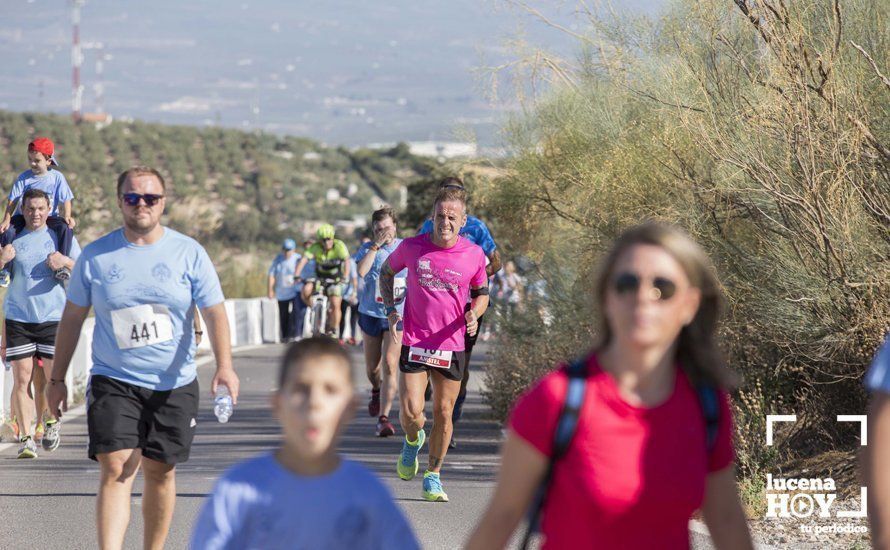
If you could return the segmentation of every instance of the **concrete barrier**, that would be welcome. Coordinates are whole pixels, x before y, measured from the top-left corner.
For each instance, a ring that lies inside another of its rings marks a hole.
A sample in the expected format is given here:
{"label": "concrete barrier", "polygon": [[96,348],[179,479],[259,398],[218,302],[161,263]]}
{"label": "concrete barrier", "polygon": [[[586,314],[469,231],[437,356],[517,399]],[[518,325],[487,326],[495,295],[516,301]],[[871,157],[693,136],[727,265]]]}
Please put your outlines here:
{"label": "concrete barrier", "polygon": [[[231,332],[231,345],[235,347],[278,342],[280,334],[277,303],[267,298],[225,300],[225,305]],[[66,377],[66,383],[69,393],[69,402],[83,397],[88,376],[92,366],[91,351],[95,318],[89,318],[85,322]],[[10,398],[13,381],[11,372],[4,369],[0,381],[0,419],[7,419],[10,408]],[[202,325],[205,329],[204,337],[197,349],[207,351],[211,350],[210,340],[206,331],[206,325],[202,320]]]}

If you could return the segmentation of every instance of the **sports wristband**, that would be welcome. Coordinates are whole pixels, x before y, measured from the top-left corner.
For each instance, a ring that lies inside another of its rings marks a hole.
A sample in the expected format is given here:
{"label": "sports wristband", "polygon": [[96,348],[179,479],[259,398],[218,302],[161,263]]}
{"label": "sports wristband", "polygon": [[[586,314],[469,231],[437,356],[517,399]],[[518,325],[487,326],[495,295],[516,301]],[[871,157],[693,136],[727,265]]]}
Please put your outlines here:
{"label": "sports wristband", "polygon": [[374,251],[378,251],[380,248],[380,246],[378,244],[374,243],[370,245],[370,250]]}

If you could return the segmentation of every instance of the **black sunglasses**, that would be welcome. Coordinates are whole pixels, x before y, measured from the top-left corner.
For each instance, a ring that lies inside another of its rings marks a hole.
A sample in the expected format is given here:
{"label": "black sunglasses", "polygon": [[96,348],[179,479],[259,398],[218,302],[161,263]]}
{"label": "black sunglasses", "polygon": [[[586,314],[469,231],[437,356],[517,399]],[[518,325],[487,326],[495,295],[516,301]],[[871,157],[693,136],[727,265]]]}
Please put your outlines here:
{"label": "black sunglasses", "polygon": [[[626,272],[617,275],[613,281],[613,287],[616,293],[620,295],[624,295],[630,293],[636,294],[639,290],[641,286],[641,278],[635,273]],[[662,277],[655,277],[652,281],[652,286],[656,291],[656,298],[663,301],[669,300],[676,294],[677,286],[673,281]]]}
{"label": "black sunglasses", "polygon": [[165,195],[130,193],[122,194],[123,202],[129,206],[137,206],[142,199],[147,206],[151,207],[157,204]]}

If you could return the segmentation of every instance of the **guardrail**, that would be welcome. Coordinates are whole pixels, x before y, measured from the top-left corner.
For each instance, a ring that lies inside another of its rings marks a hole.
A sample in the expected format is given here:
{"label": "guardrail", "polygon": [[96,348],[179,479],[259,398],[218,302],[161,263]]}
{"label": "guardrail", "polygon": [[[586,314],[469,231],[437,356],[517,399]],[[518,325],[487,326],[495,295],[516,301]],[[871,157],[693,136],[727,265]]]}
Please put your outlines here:
{"label": "guardrail", "polygon": [[[276,343],[280,341],[280,331],[277,302],[266,298],[254,298],[252,299],[236,299],[226,300],[225,306],[230,326],[232,348],[267,343]],[[69,395],[69,402],[83,396],[88,376],[92,366],[91,349],[95,318],[88,318],[84,324],[66,379]],[[7,418],[10,406],[10,396],[13,382],[12,372],[4,369],[0,381],[0,418]],[[211,351],[209,339],[205,336],[199,346],[199,351]]]}

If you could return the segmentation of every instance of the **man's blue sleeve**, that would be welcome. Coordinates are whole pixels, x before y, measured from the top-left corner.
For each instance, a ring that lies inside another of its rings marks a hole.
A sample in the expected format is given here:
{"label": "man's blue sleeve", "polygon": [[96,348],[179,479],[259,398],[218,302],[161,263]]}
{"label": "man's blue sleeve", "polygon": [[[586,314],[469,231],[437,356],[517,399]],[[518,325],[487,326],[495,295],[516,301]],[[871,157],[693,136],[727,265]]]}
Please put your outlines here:
{"label": "man's blue sleeve", "polygon": [[92,280],[88,258],[79,254],[72,271],[67,292],[67,299],[76,305],[82,307],[87,307],[91,306],[91,284]]}
{"label": "man's blue sleeve", "polygon": [[883,345],[877,352],[865,379],[865,384],[868,390],[873,391],[879,391],[890,394],[890,334],[888,334]]}
{"label": "man's blue sleeve", "polygon": [[355,253],[353,256],[353,258],[356,264],[362,260],[367,254],[370,249],[371,243],[363,243]]}
{"label": "man's blue sleeve", "polygon": [[485,223],[477,218],[480,228],[480,232],[477,243],[483,250],[486,256],[489,257],[494,253],[497,248],[497,246],[490,231]]}
{"label": "man's blue sleeve", "polygon": [[221,303],[225,300],[219,278],[214,266],[205,249],[195,242],[195,257],[188,275],[192,286],[192,293],[193,299],[199,309],[207,308]]}

